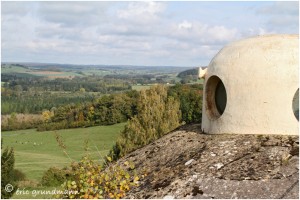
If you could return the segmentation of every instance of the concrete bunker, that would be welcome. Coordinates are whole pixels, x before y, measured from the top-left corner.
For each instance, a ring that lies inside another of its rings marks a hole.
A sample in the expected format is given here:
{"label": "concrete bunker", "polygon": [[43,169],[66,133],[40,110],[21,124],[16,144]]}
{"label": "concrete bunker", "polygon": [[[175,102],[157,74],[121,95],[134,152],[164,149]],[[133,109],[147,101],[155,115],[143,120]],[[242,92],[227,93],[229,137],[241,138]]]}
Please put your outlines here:
{"label": "concrete bunker", "polygon": [[299,131],[299,35],[287,35],[282,34],[278,35],[267,35],[254,37],[234,42],[222,48],[211,61],[206,69],[199,68],[199,78],[204,77],[204,84],[202,122],[202,132],[209,133],[262,134],[298,135]]}

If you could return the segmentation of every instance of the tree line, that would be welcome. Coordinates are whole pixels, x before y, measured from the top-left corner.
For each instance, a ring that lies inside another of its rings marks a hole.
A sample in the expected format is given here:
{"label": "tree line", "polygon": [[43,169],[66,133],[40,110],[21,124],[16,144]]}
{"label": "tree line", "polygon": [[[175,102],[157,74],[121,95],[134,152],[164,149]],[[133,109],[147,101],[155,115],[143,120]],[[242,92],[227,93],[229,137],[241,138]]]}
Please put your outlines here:
{"label": "tree line", "polygon": [[[110,125],[122,122],[125,122],[138,114],[138,99],[144,93],[133,90],[109,95],[104,95],[101,97],[83,97],[74,95],[74,98],[69,97],[67,101],[63,102],[65,97],[58,98],[47,98],[42,96],[30,97],[26,98],[26,95],[22,96],[24,98],[19,98],[14,102],[10,103],[20,109],[31,109],[32,112],[36,111],[41,114],[39,118],[35,117],[35,119],[24,116],[27,119],[20,121],[18,117],[13,113],[6,118],[8,118],[7,123],[2,123],[1,127],[3,131],[8,130],[13,130],[31,128],[36,128],[40,131],[65,129],[70,128],[86,127],[100,125]],[[177,84],[174,86],[166,87],[167,96],[173,98],[179,102],[179,108],[181,112],[181,119],[183,123],[192,123],[201,121],[202,100],[202,85],[198,84],[189,84],[185,85],[181,84]],[[5,112],[6,103],[2,101],[2,108]]]}
{"label": "tree line", "polygon": [[14,112],[16,113],[33,114],[41,114],[44,109],[48,110],[62,105],[73,104],[79,104],[86,101],[91,101],[96,98],[100,96],[100,94],[79,93],[81,92],[70,94],[72,93],[56,93],[44,92],[32,94],[28,94],[27,92],[22,92],[18,95],[11,95],[13,96],[2,95],[1,108],[1,115],[10,114]]}
{"label": "tree line", "polygon": [[8,74],[2,74],[2,80],[4,83],[1,88],[1,94],[2,98],[1,105],[1,114],[11,114],[12,112],[21,113],[27,113],[40,114],[45,109],[49,110],[53,107],[56,107],[73,103],[76,104],[87,101],[91,101],[102,95],[122,92],[123,91],[127,91],[131,89],[130,81],[126,81],[114,79],[102,79],[98,77],[88,77],[69,79],[60,79],[50,80],[37,77],[20,77],[16,75]]}
{"label": "tree line", "polygon": [[71,79],[64,78],[48,79],[43,77],[31,76],[30,77],[26,76],[20,76],[16,74],[2,74],[1,76],[2,82],[6,83],[2,86],[7,89],[15,90],[19,89],[19,90],[31,92],[44,91],[68,91],[73,92],[80,91],[80,89],[84,89],[87,92],[95,92],[108,93],[111,91],[115,91],[120,90],[118,91],[126,90],[130,89],[131,80],[125,80],[95,76],[75,77]]}
{"label": "tree line", "polygon": [[138,92],[133,90],[127,92],[118,94],[114,94],[103,96],[94,101],[82,103],[77,105],[73,104],[69,104],[65,106],[61,106],[57,108],[49,110],[43,112],[44,119],[44,123],[38,126],[38,130],[41,131],[62,129],[82,127],[86,127],[98,125],[110,125],[122,122],[126,122],[130,118],[136,114],[136,100]]}
{"label": "tree line", "polygon": [[[141,96],[145,95],[145,91],[143,90],[139,92],[133,90],[122,93],[104,96],[92,102],[88,102],[80,104],[70,104],[49,110],[43,112],[44,119],[44,123],[38,126],[39,131],[63,129],[70,128],[85,127],[99,125],[110,125],[122,122],[125,122],[137,115],[142,111],[139,107],[142,101],[140,100]],[[202,92],[202,85],[183,85],[179,84],[170,87],[165,87],[164,92],[166,92],[166,97],[176,99],[179,103],[178,105],[181,112],[182,120],[185,123],[201,122]],[[153,90],[150,89],[148,92]]]}

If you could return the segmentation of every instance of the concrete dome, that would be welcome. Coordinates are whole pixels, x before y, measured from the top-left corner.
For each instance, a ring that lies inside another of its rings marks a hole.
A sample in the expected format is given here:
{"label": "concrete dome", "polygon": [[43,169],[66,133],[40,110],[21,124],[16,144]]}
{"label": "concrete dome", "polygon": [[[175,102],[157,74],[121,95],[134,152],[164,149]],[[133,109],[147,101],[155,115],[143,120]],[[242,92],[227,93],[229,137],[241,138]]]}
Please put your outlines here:
{"label": "concrete dome", "polygon": [[299,126],[299,88],[299,35],[268,35],[249,38],[235,42],[224,47],[212,60],[208,66],[205,76],[202,121],[202,128],[205,133],[229,133],[252,134],[282,134],[297,135]]}

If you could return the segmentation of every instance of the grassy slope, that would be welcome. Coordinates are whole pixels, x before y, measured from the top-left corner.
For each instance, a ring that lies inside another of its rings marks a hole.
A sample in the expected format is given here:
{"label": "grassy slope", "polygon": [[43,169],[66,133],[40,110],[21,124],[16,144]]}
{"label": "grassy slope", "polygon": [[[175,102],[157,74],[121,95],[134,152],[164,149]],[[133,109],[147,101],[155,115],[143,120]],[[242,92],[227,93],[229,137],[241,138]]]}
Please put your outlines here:
{"label": "grassy slope", "polygon": [[72,71],[60,71],[62,72],[52,74],[41,70],[41,71],[38,70],[28,69],[21,67],[13,65],[9,66],[11,67],[5,66],[7,67],[1,67],[1,73],[11,73],[9,74],[18,73],[22,73],[24,77],[26,74],[34,76],[44,76],[50,78],[68,77],[71,76],[81,76],[83,75],[76,73],[78,72]]}
{"label": "grassy slope", "polygon": [[[62,167],[70,164],[71,160],[63,152],[56,141],[55,136],[55,131],[38,132],[33,129],[25,130],[2,132],[3,144],[4,146],[14,147],[15,151],[15,167],[25,173],[28,179],[39,181],[41,179],[43,172],[52,166]],[[78,160],[86,153],[84,149],[85,144],[84,140],[88,140],[89,154],[96,160],[101,161],[101,156],[105,156],[116,140],[119,133],[124,127],[125,123],[108,126],[100,126],[87,128],[69,129],[56,131],[61,136],[66,147],[66,151],[72,160]]]}
{"label": "grassy slope", "polygon": [[1,73],[25,73],[31,70],[21,67],[12,65],[9,67],[1,67]]}

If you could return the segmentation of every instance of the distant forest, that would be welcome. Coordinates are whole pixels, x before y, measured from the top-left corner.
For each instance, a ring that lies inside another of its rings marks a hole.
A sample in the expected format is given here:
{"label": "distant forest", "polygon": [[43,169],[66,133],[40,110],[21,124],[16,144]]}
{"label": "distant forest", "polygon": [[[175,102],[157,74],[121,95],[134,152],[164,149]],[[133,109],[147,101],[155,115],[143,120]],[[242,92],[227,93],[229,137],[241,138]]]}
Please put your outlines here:
{"label": "distant forest", "polygon": [[[201,95],[202,85],[197,83],[197,69],[185,70],[177,74],[178,68],[163,69],[159,72],[159,68],[143,67],[138,68],[128,67],[96,68],[81,68],[77,66],[74,69],[68,65],[61,68],[61,65],[46,65],[42,67],[37,65],[7,64],[3,64],[1,78],[2,78],[1,89],[2,100],[1,105],[1,114],[6,115],[3,121],[2,130],[12,130],[26,128],[34,128],[38,127],[38,130],[48,130],[91,126],[98,125],[109,125],[127,121],[137,114],[137,104],[136,100],[140,94],[137,90],[149,89],[149,87],[159,84],[168,86],[168,95],[173,97],[180,101],[180,109],[182,112],[182,120],[188,123],[194,122],[200,120],[201,100]],[[32,114],[40,115],[40,119],[36,116],[32,117]],[[183,85],[186,83],[195,83],[197,84]],[[51,77],[55,73],[55,78]]]}
{"label": "distant forest", "polygon": [[[51,107],[48,109],[43,108],[42,115],[42,120],[39,121],[39,124],[29,121],[25,122],[32,124],[30,125],[23,123],[22,127],[13,113],[6,123],[2,123],[2,130],[11,130],[20,129],[23,127],[30,128],[37,127],[40,131],[61,129],[93,126],[98,125],[110,125],[122,122],[125,122],[137,114],[137,100],[140,93],[134,90],[130,90],[122,93],[106,95],[90,100],[86,99],[76,103],[73,102],[68,104],[55,107]],[[168,87],[168,96],[175,98],[180,102],[180,109],[182,113],[182,120],[186,123],[201,122],[202,91],[202,85],[199,84],[189,85],[176,84],[175,86]],[[31,103],[29,98],[27,107],[31,109],[31,105],[40,109],[37,105],[41,105],[40,99],[36,99],[37,104]]]}
{"label": "distant forest", "polygon": [[7,75],[3,74],[1,80],[6,82],[2,86],[2,105],[1,114],[9,114],[13,112],[20,113],[41,113],[43,109],[52,109],[50,108],[72,103],[75,104],[85,101],[90,101],[102,95],[115,93],[132,89],[129,81],[114,79],[110,79],[95,77],[78,77],[71,79],[58,79],[52,80],[44,79],[39,77],[35,78],[29,77],[20,77],[13,75]]}

